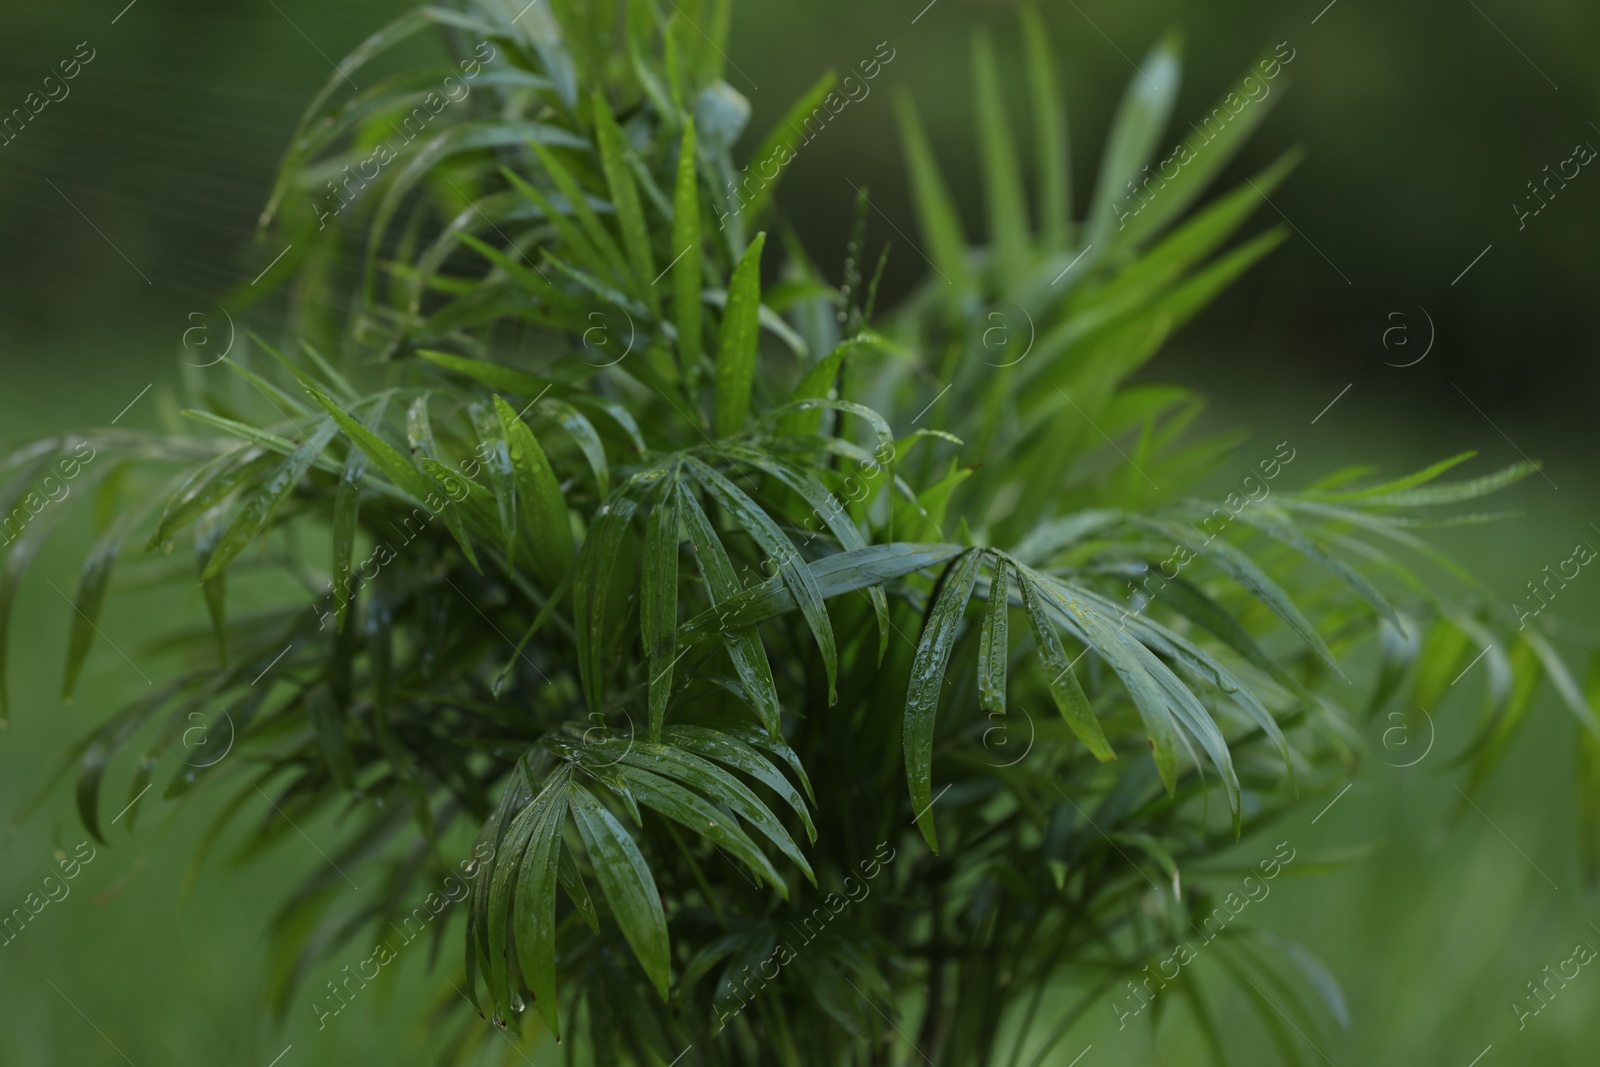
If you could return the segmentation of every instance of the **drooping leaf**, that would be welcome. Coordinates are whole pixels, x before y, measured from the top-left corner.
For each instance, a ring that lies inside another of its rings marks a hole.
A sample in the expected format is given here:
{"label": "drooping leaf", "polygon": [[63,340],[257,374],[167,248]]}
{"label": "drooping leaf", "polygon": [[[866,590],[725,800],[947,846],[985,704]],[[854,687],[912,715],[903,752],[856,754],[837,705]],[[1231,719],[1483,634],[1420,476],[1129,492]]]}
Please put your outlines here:
{"label": "drooping leaf", "polygon": [[912,666],[904,716],[903,741],[908,782],[917,823],[930,847],[937,851],[938,847],[932,812],[932,766],[935,714],[946,683],[946,670],[953,646],[975,585],[982,553],[968,550],[951,564],[944,578],[944,586],[929,613]]}
{"label": "drooping leaf", "polygon": [[568,790],[558,782],[554,782],[534,799],[531,807],[537,814],[518,865],[516,885],[517,946],[520,969],[533,995],[534,1006],[555,1037],[560,1035],[559,1005],[557,1001],[555,888],[560,867],[565,858],[560,833],[568,808]]}
{"label": "drooping leaf", "polygon": [[665,1001],[670,977],[670,960],[667,929],[661,901],[648,865],[633,840],[612,814],[579,782],[573,781],[569,795],[572,813],[593,861],[594,870],[613,915],[658,995]]}
{"label": "drooping leaf", "polygon": [[129,507],[118,515],[96,541],[85,559],[73,605],[63,686],[63,700],[68,703],[72,701],[75,685],[95,638],[100,635],[98,624],[104,604],[112,572],[126,536],[145,513],[147,507]]}
{"label": "drooping leaf", "polygon": [[1019,581],[1024,607],[1029,617],[1042,665],[1048,676],[1048,686],[1062,718],[1097,759],[1103,762],[1116,759],[1115,754],[1094,711],[1075,674],[1073,664],[1066,655],[1054,625],[1039,602],[1040,594],[1035,585],[1027,576],[1020,576]]}
{"label": "drooping leaf", "polygon": [[659,740],[672,688],[673,669],[677,658],[679,523],[679,483],[675,473],[660,482],[646,521],[642,574],[640,624],[648,665],[649,734],[652,741]]}
{"label": "drooping leaf", "polygon": [[245,502],[221,537],[201,576],[202,581],[214,578],[264,530],[286,497],[294,490],[311,465],[331,440],[338,428],[332,420],[323,420],[313,434],[287,459],[276,468]]}
{"label": "drooping leaf", "polygon": [[712,608],[719,618],[716,628],[720,631],[736,672],[757,717],[770,735],[778,737],[781,712],[775,684],[765,650],[752,623],[724,622],[724,606],[741,593],[736,573],[709,518],[693,493],[685,489],[680,495],[683,523],[696,557]]}
{"label": "drooping leaf", "polygon": [[745,530],[767,555],[795,599],[818,645],[828,682],[830,704],[837,702],[837,654],[832,627],[820,588],[811,569],[776,523],[750,497],[724,476],[698,459],[690,457],[686,465],[697,481],[741,529]]}
{"label": "drooping leaf", "polygon": [[1006,706],[1008,651],[1009,565],[1003,556],[993,557],[991,582],[979,645],[979,707],[986,711],[1004,713]]}

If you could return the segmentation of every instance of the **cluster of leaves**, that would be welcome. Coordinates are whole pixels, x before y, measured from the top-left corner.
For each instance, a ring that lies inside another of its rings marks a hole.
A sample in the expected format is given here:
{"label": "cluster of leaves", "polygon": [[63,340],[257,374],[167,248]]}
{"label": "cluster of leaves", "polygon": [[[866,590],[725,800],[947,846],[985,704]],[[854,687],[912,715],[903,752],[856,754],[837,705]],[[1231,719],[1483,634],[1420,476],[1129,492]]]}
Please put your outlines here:
{"label": "cluster of leaves", "polygon": [[[1184,389],[1130,380],[1182,324],[1283,237],[1277,229],[1228,245],[1294,161],[1287,158],[1185,217],[1266,108],[1235,124],[1128,229],[1114,228],[1114,201],[1150,158],[1169,118],[1181,66],[1172,43],[1159,44],[1122,102],[1087,215],[1074,218],[1065,118],[1043,26],[1025,14],[1035,170],[1032,210],[988,38],[974,46],[988,241],[965,237],[911,102],[900,105],[913,194],[935,274],[892,315],[879,317],[860,226],[836,285],[787,231],[767,250],[772,187],[747,187],[732,157],[750,108],[720,76],[728,2],[523,4],[478,0],[408,15],[358,47],[306,113],[263,219],[292,243],[285,352],[260,341],[195,383],[205,436],[96,433],[99,535],[76,597],[65,690],[82,669],[122,546],[145,529],[149,581],[200,584],[213,624],[165,643],[184,660],[174,679],[110,719],[71,753],[83,821],[98,838],[101,780],[117,753],[141,745],[129,796],[170,770],[162,799],[231,788],[206,845],[253,818],[246,856],[271,848],[295,824],[342,812],[341,844],[274,917],[279,1007],[324,956],[415,905],[460,830],[494,849],[466,899],[464,986],[496,1024],[579,1034],[568,1056],[609,1062],[745,1064],[878,1063],[926,1055],[941,1063],[1041,1062],[1087,1007],[1170,945],[1211,905],[1204,863],[1354,767],[1360,722],[1403,692],[1428,705],[1475,646],[1491,650],[1475,789],[1515,734],[1545,673],[1593,730],[1590,708],[1543,636],[1437,595],[1381,544],[1432,552],[1411,530],[1428,512],[1503,488],[1530,469],[1441,484],[1460,457],[1386,484],[1357,469],[1247,505],[1189,498],[1195,480],[1236,454],[1237,435],[1190,439],[1200,402]],[[1329,987],[1302,951],[1259,956],[1231,929],[1215,954],[1294,1061],[1276,1006]],[[346,176],[451,73],[488,54],[464,102],[436,110],[373,178]],[[415,67],[335,103],[344,78],[434,26],[456,62]],[[242,756],[201,768],[183,758],[186,727],[225,706]],[[229,610],[228,577],[257,571],[305,589],[244,617]],[[995,310],[1023,312],[1030,340],[1024,358],[1000,358],[985,338]],[[58,508],[13,546],[0,585],[3,617]],[[61,441],[7,459],[7,513]],[[1193,975],[1177,986],[1220,1061],[1223,1047]],[[331,227],[317,200],[334,181],[350,200]],[[343,873],[359,869],[380,888],[348,904]],[[755,152],[763,159],[797,135],[785,119]],[[464,1017],[458,1049],[476,1049],[490,1029]],[[803,117],[831,88],[825,77],[790,116]],[[180,537],[193,540],[193,563],[164,560]]]}

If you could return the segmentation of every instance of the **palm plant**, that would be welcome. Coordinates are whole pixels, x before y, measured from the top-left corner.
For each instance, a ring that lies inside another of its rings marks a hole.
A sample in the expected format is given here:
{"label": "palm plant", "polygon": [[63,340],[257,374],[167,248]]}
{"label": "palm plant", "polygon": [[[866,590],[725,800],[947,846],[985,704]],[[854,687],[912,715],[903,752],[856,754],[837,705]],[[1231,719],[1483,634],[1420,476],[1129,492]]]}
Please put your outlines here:
{"label": "palm plant", "polygon": [[[911,101],[899,107],[918,221],[934,274],[892,314],[875,306],[884,257],[866,255],[866,201],[837,284],[775,218],[774,185],[733,162],[750,107],[720,76],[730,4],[471,3],[420,10],[374,35],[346,59],[294,134],[261,225],[292,250],[269,275],[288,289],[282,345],[259,339],[191,380],[203,435],[96,431],[99,537],[84,566],[67,653],[66,694],[83,668],[121,548],[142,541],[151,580],[200,586],[211,624],[167,641],[183,666],[166,685],[109,719],[69,754],[83,823],[99,839],[102,778],[118,753],[139,748],[128,796],[164,776],[166,801],[231,789],[206,845],[246,818],[259,822],[240,853],[258,855],[319,814],[343,813],[343,842],[274,916],[277,1007],[340,1010],[304,984],[319,962],[411,913],[473,836],[461,968],[449,978],[498,1026],[568,1035],[569,1063],[1041,1063],[1082,1013],[1199,931],[1219,902],[1220,854],[1354,769],[1362,718],[1401,695],[1431,707],[1474,645],[1490,649],[1475,789],[1521,724],[1542,670],[1592,729],[1589,707],[1537,628],[1514,633],[1470,588],[1447,601],[1379,546],[1433,551],[1412,532],[1429,509],[1472,500],[1525,476],[1528,465],[1465,481],[1438,480],[1467,455],[1385,483],[1355,468],[1294,493],[1270,484],[1296,456],[1292,441],[1256,458],[1235,434],[1195,438],[1196,396],[1138,376],[1166,338],[1284,237],[1279,228],[1228,244],[1295,162],[1292,155],[1188,214],[1268,107],[1242,112],[1129,221],[1123,217],[1170,117],[1180,66],[1173,42],[1157,45],[1124,96],[1086,214],[1074,217],[1066,123],[1042,25],[1027,13],[1033,202],[986,37],[974,49],[988,243],[968,243]],[[1312,1029],[1305,990],[1338,994],[1309,955],[1226,925],[1200,969],[1238,984],[1289,1062],[1298,1056],[1278,1006]],[[413,66],[340,100],[346,78],[426,29],[439,29],[450,63]],[[222,707],[243,754],[202,768],[184,758],[186,726]],[[43,442],[8,459],[7,513],[72,439]],[[834,91],[825,76],[750,157],[787,158],[804,118]],[[58,508],[27,528],[10,552],[0,596],[7,609]],[[1194,971],[1169,983],[1220,1062],[1223,1045]],[[278,593],[266,610],[230,613],[227,583],[267,573]],[[463,1055],[492,1038],[442,986]],[[1195,480],[1220,467],[1244,490],[1216,503],[1191,498]],[[180,537],[193,542],[193,561],[164,560]]]}

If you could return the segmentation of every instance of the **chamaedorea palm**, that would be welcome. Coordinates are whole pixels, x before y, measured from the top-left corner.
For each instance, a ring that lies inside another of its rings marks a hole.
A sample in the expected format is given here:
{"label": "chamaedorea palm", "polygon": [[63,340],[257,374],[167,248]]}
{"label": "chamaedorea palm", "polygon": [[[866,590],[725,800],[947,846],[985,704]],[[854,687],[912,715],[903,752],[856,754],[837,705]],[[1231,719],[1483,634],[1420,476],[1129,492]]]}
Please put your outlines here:
{"label": "chamaedorea palm", "polygon": [[[98,838],[101,778],[119,750],[143,744],[129,795],[172,769],[164,799],[232,786],[216,836],[269,793],[255,853],[307,816],[342,808],[353,822],[330,866],[293,893],[276,919],[281,1007],[323,956],[417,904],[454,828],[464,826],[489,859],[467,898],[465,985],[499,1024],[577,1033],[568,1055],[600,1063],[882,1063],[924,1055],[947,1064],[1038,1061],[1094,1000],[1180,937],[1210,905],[1196,864],[1259,828],[1356,758],[1340,663],[1376,635],[1387,649],[1371,706],[1390,698],[1416,660],[1414,693],[1434,697],[1471,636],[1495,650],[1488,759],[1514,731],[1540,664],[1573,693],[1560,662],[1531,630],[1507,653],[1493,619],[1440,601],[1357,534],[1414,545],[1415,509],[1474,499],[1527,470],[1439,486],[1446,465],[1365,489],[1352,472],[1303,492],[1199,503],[1184,494],[1236,441],[1182,439],[1199,403],[1183,389],[1128,382],[1169,334],[1280,238],[1276,230],[1224,250],[1287,160],[1179,222],[1265,108],[1231,128],[1127,231],[1112,227],[1114,198],[1148,160],[1173,102],[1178,57],[1162,45],[1128,91],[1086,219],[1073,219],[1064,127],[1042,28],[1029,22],[1038,206],[1033,224],[986,42],[976,52],[990,242],[975,249],[964,239],[910,104],[902,113],[916,201],[938,276],[894,314],[879,317],[859,238],[835,287],[787,235],[781,257],[766,250],[771,187],[750,188],[731,158],[749,107],[719,76],[728,4],[476,3],[417,12],[363,44],[306,114],[264,218],[293,245],[285,354],[262,342],[200,384],[196,419],[220,437],[89,434],[96,447],[141,463],[98,467],[107,520],[78,592],[66,687],[82,668],[119,551],[136,532],[155,550],[192,538],[197,568],[159,576],[202,584],[215,633],[184,640],[185,672],[109,721],[76,750],[82,818]],[[249,618],[228,615],[226,579],[254,561],[295,579],[315,564],[298,538],[314,532],[328,542],[327,582]],[[342,78],[433,23],[443,27],[452,65],[409,70],[337,104]],[[177,765],[188,717],[221,704],[254,764]],[[1213,950],[1222,974],[1294,992],[1233,928]],[[1022,358],[986,359],[993,313],[1021,312],[1035,341]],[[10,509],[60,442],[13,456]],[[383,871],[378,903],[343,900],[341,870]],[[12,551],[0,596],[6,605],[45,527],[36,524]],[[1399,608],[1349,557],[1398,574]],[[454,106],[428,103],[447,74],[473,86]],[[1215,1040],[1196,977],[1174,984]],[[780,122],[757,155],[798,136]],[[464,1018],[463,1051],[489,1031]],[[180,466],[164,491],[154,469]]]}

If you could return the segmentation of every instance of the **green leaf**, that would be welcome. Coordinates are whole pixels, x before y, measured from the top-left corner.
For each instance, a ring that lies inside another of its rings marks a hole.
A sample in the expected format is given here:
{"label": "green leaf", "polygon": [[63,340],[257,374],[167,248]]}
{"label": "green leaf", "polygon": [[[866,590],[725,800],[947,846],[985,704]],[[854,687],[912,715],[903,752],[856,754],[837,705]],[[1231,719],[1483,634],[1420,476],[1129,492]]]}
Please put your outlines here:
{"label": "green leaf", "polygon": [[579,394],[572,398],[574,404],[603,413],[615,423],[626,435],[637,456],[643,457],[647,449],[637,423],[629,411],[614,399],[586,394]]}
{"label": "green leaf", "polygon": [[182,412],[182,416],[208,425],[283,456],[292,455],[297,447],[293,441],[238,421],[215,415],[209,412],[189,409]]}
{"label": "green leaf", "polygon": [[599,933],[598,913],[581,875],[567,850],[561,849],[558,876],[563,889],[592,932]]}
{"label": "green leaf", "polygon": [[50,531],[66,512],[63,507],[45,508],[10,545],[0,577],[0,723],[9,723],[10,706],[8,685],[9,671],[9,637],[15,601],[21,582],[37,552],[47,538]]}
{"label": "green leaf", "polygon": [[[1592,891],[1600,886],[1600,739],[1580,724],[1575,729],[1576,792],[1580,870],[1586,889]],[[1600,656],[1591,659],[1586,691],[1591,706],[1600,705]]]}
{"label": "green leaf", "polygon": [[216,506],[240,485],[254,480],[276,461],[272,455],[263,455],[254,447],[243,447],[218,457],[194,471],[167,500],[154,532],[144,548],[149,551],[161,546],[176,532]]}
{"label": "green leaf", "polygon": [[[227,653],[226,599],[226,573],[208,581],[200,582],[202,594],[212,626],[213,636],[217,645],[219,664],[226,667]],[[203,524],[195,539],[197,571],[203,571],[222,532],[219,513],[212,522]]]}
{"label": "green leaf", "polygon": [[433,350],[419,349],[417,354],[427,361],[447,370],[475,380],[499,392],[519,394],[532,398],[541,395],[550,388],[551,383],[536,376],[484,360],[467,358]]}
{"label": "green leaf", "polygon": [[518,497],[518,477],[514,470],[506,431],[502,425],[502,416],[495,406],[476,401],[468,405],[468,412],[479,441],[478,455],[487,471],[496,506],[501,547],[508,567],[515,566],[515,548],[517,539]]}
{"label": "green leaf", "polygon": [[918,811],[917,823],[930,847],[937,853],[938,847],[932,809],[932,757],[936,711],[946,680],[946,670],[952,649],[975,584],[982,552],[972,550],[964,553],[951,564],[944,577],[944,587],[931,609],[913,661],[904,715],[903,740],[907,776],[912,804]]}
{"label": "green leaf", "polygon": [[1025,195],[1018,160],[995,65],[992,43],[987,33],[980,30],[973,38],[973,53],[979,138],[979,161],[983,177],[989,236],[999,275],[1008,291],[1015,290],[1027,272],[1031,253]]}
{"label": "green leaf", "polygon": [[617,820],[584,786],[574,781],[570,791],[571,809],[591,858],[595,874],[623,934],[660,997],[666,1001],[670,975],[670,958],[665,917],[650,869],[635,843]]}
{"label": "green leaf", "polygon": [[788,888],[778,871],[747,835],[706,800],[668,779],[639,767],[625,764],[618,768],[641,803],[697,833],[743,862],[775,888],[786,901],[789,896]]}
{"label": "green leaf", "polygon": [[636,281],[635,291],[641,293],[653,316],[659,317],[659,295],[653,284],[656,274],[650,243],[650,235],[633,177],[625,159],[629,151],[624,134],[618,126],[602,93],[593,94],[592,114],[604,172],[623,237],[623,241]]}
{"label": "green leaf", "polygon": [[[814,83],[796,99],[787,112],[772,128],[750,157],[756,173],[763,179],[746,200],[740,215],[745,222],[754,221],[771,201],[785,169],[794,156],[807,122],[836,83],[836,74],[832,70],[823,72]],[[776,163],[777,169],[774,177],[767,179],[763,170],[771,163]],[[741,196],[747,186],[741,182]]]}
{"label": "green leaf", "polygon": [[1157,675],[1167,670],[1143,646],[1087,608],[1071,593],[1033,571],[1022,569],[1019,581],[1032,582],[1032,589],[1054,608],[1060,618],[1076,628],[1085,644],[1093,648],[1113,669],[1131,696],[1151,741],[1157,769],[1169,795],[1175,793],[1178,762],[1176,740],[1175,707],[1169,706],[1169,697],[1176,695],[1158,680]]}
{"label": "green leaf", "polygon": [[1352,566],[1334,555],[1291,522],[1251,511],[1247,507],[1236,516],[1240,521],[1295,550],[1308,559],[1318,564],[1336,577],[1381,615],[1393,623],[1398,621],[1393,607],[1372,582]]}
{"label": "green leaf", "polygon": [[552,589],[558,584],[573,564],[575,554],[573,537],[566,504],[558,482],[541,446],[530,428],[500,396],[496,395],[493,401],[509,451],[524,523],[534,547],[534,569]]}
{"label": "green leaf", "polygon": [[[1295,778],[1292,757],[1287,741],[1276,721],[1252,690],[1205,650],[1185,637],[1143,615],[1127,615],[1121,625],[1130,627],[1136,640],[1150,650],[1173,660],[1194,676],[1217,687],[1232,698],[1274,743],[1285,762],[1291,781]],[[1089,590],[1079,590],[1085,600],[1107,612],[1119,610],[1117,604]],[[1189,703],[1191,708],[1199,707],[1198,703]]]}
{"label": "green leaf", "polygon": [[559,870],[566,861],[560,833],[568,811],[568,790],[564,784],[554,783],[537,796],[530,807],[537,812],[526,845],[518,862],[516,883],[517,949],[520,969],[533,995],[534,1005],[554,1036],[560,1036],[556,978],[556,939],[555,888]]}
{"label": "green leaf", "polygon": [[[508,940],[511,936],[514,919],[513,910],[516,899],[516,883],[525,851],[539,825],[544,808],[535,802],[528,804],[515,814],[500,841],[496,843],[495,861],[490,874],[487,907],[487,939],[488,985],[493,1002],[503,1010],[508,1009],[513,992]],[[557,780],[553,779],[544,788],[540,795],[562,788]]]}
{"label": "green leaf", "polygon": [[672,266],[675,320],[680,364],[685,371],[699,365],[702,340],[702,282],[700,204],[695,159],[696,148],[694,124],[691,118],[686,121],[680,146],[674,194],[674,215],[671,244],[675,260]]}
{"label": "green leaf", "polygon": [[1073,672],[1073,665],[1066,655],[1055,627],[1038,601],[1039,593],[1035,583],[1026,576],[1018,576],[1023,603],[1030,620],[1043,668],[1047,672],[1049,689],[1063,720],[1101,763],[1114,760],[1116,756],[1085,693]]}
{"label": "green leaf", "polygon": [[1136,518],[1137,524],[1158,534],[1190,554],[1203,557],[1236,582],[1247,589],[1271,609],[1314,650],[1337,671],[1337,665],[1328,646],[1315,627],[1283,589],[1252,558],[1230,542],[1216,536],[1200,541],[1194,535],[1195,531],[1189,527],[1157,519]]}
{"label": "green leaf", "polygon": [[595,477],[600,497],[605,497],[610,492],[610,474],[603,443],[592,422],[572,405],[554,398],[548,397],[538,402],[537,408],[556,420],[573,440],[583,454]]}
{"label": "green leaf", "polygon": [[966,289],[966,240],[955,207],[933,155],[914,104],[909,95],[902,94],[896,97],[896,111],[911,177],[913,197],[921,233],[927,245],[935,271],[949,284]]}
{"label": "green leaf", "polygon": [[[551,151],[536,142],[531,142],[531,146],[545,169],[567,201],[588,240],[599,256],[596,266],[603,264],[608,267],[612,276],[620,282],[628,277],[629,270],[621,252],[589,202],[573,175]],[[555,222],[556,212],[550,207],[549,216]]]}
{"label": "green leaf", "polygon": [[[360,483],[364,476],[367,463],[366,453],[353,447],[347,455],[344,474],[335,491],[332,539],[332,593],[335,609],[335,632],[342,632],[349,608],[351,598],[349,594],[355,538],[360,506]],[[428,427],[427,398],[423,395],[414,401],[408,413],[408,437],[410,425],[416,424],[427,434],[427,451],[432,452],[431,431]],[[375,429],[381,422],[385,404],[375,405],[366,422],[369,429]]]}
{"label": "green leaf", "polygon": [[[1121,241],[1137,244],[1158,232],[1188,209],[1236,154],[1274,107],[1279,95],[1273,93],[1273,85],[1253,74],[1254,64],[1203,118],[1189,124],[1194,133],[1151,169],[1144,181],[1136,183],[1150,201],[1137,197],[1123,205],[1133,210],[1125,230],[1117,234]],[[1257,99],[1238,91],[1252,77],[1266,92]],[[1163,173],[1169,162],[1176,169],[1170,177]],[[1278,83],[1279,94],[1283,91],[1286,83]],[[1230,106],[1230,99],[1239,107]]]}
{"label": "green leaf", "polygon": [[1129,83],[1111,125],[1111,132],[1103,156],[1092,203],[1088,213],[1086,238],[1089,244],[1104,243],[1117,231],[1130,207],[1140,203],[1127,188],[1139,178],[1166,126],[1178,88],[1181,68],[1176,38],[1167,37],[1148,54]]}
{"label": "green leaf", "polygon": [[[726,647],[746,696],[761,723],[772,737],[779,738],[781,710],[769,661],[753,623],[723,623],[719,625]],[[741,592],[736,573],[709,518],[692,492],[685,489],[680,494],[683,522],[696,556],[713,612],[723,619],[722,606],[739,596]],[[783,592],[793,594],[785,582]]]}
{"label": "green leaf", "polygon": [[993,556],[991,584],[980,639],[978,661],[979,706],[983,711],[1004,713],[1006,706],[1008,653],[1009,567],[1005,557]]}
{"label": "green leaf", "polygon": [[501,121],[496,119],[477,121],[447,128],[422,143],[387,184],[375,211],[368,237],[365,273],[368,280],[368,295],[371,299],[371,282],[388,227],[410,191],[448,158],[497,149],[511,149],[530,144],[545,157],[549,157],[548,145],[586,149],[588,143],[569,131],[550,124],[520,120]]}
{"label": "green leaf", "polygon": [[[494,265],[504,272],[524,290],[538,297],[546,305],[561,307],[566,304],[568,297],[535,270],[470,234],[462,233],[459,237],[460,242],[477,251]],[[418,350],[426,358],[432,358],[426,351]],[[517,372],[510,372],[521,377],[530,377]],[[510,390],[508,386],[496,386]],[[463,360],[468,363],[479,361]]]}
{"label": "green leaf", "polygon": [[728,436],[743,427],[748,417],[758,348],[760,297],[760,261],[766,233],[758,233],[740,259],[730,283],[727,306],[723,315],[716,368],[715,428],[719,436]]}
{"label": "green leaf", "polygon": [[[557,207],[544,192],[532,185],[510,168],[502,168],[501,173],[511,186],[531,204],[554,228],[566,256],[599,272],[618,279],[623,268],[614,244],[599,223],[586,199],[563,168],[558,182],[564,197],[569,186],[578,200],[567,199],[568,210],[564,211]],[[607,250],[604,254],[591,238],[597,228],[600,240],[605,241]],[[585,225],[581,226],[573,220],[581,205],[586,215]]]}
{"label": "green leaf", "polygon": [[646,518],[640,601],[640,627],[648,664],[649,737],[653,741],[659,741],[672,689],[673,670],[677,656],[678,619],[679,483],[675,470],[657,488],[657,497]]}
{"label": "green leaf", "polygon": [[356,768],[346,733],[344,709],[339,706],[333,693],[327,686],[318,686],[305,697],[305,710],[316,735],[322,759],[337,786],[348,793],[356,790]]}
{"label": "green leaf", "polygon": [[1498,491],[1527,477],[1540,468],[1536,463],[1519,463],[1480,478],[1437,486],[1390,492],[1366,498],[1363,503],[1374,506],[1411,507],[1426,507],[1470,501]]}
{"label": "green leaf", "polygon": [[717,762],[751,776],[783,797],[800,818],[811,841],[816,841],[816,832],[808,806],[801,795],[780,772],[751,746],[732,733],[703,726],[673,726],[664,732],[663,739],[666,745],[684,750]]}
{"label": "green leaf", "polygon": [[[573,592],[579,671],[588,709],[591,713],[604,711],[606,650],[608,634],[605,616],[616,557],[639,504],[633,495],[644,483],[640,475],[616,491],[595,513],[576,563],[576,576]],[[658,479],[664,472],[653,470],[644,473]]]}
{"label": "green leaf", "polygon": [[741,781],[714,763],[689,752],[665,746],[633,745],[624,753],[623,762],[671,777],[697,789],[718,803],[728,808],[759,832],[798,866],[812,885],[816,885],[815,876],[798,846],[770,809]]}
{"label": "green leaf", "polygon": [[[959,545],[928,545],[909,543],[890,543],[837,554],[813,562],[810,567],[824,599],[861,589],[947,562],[964,551]],[[796,605],[793,595],[779,576],[757,586],[739,592],[716,609],[697,615],[682,626],[682,637],[685,642],[699,642],[730,629],[757,625],[794,609]]]}
{"label": "green leaf", "polygon": [[1179,576],[1168,580],[1163,573],[1157,579],[1163,583],[1155,590],[1156,599],[1208,631],[1239,654],[1248,662],[1273,678],[1293,693],[1304,696],[1304,687],[1281,665],[1268,655],[1232,614],[1195,585]]}
{"label": "green leaf", "polygon": [[433,484],[408,458],[335,404],[328,396],[313,388],[308,388],[308,392],[329,414],[351,441],[364,452],[391,482],[418,502],[424,501],[435,490]]}
{"label": "green leaf", "polygon": [[72,701],[75,685],[95,638],[100,635],[97,623],[102,611],[112,572],[124,540],[135,523],[144,516],[145,509],[136,507],[122,511],[94,544],[84,562],[74,602],[74,610],[71,621],[63,686],[63,700],[68,703]]}
{"label": "green leaf", "polygon": [[[726,456],[762,470],[802,497],[813,508],[812,515],[825,524],[847,552],[867,548],[866,540],[845,512],[836,497],[814,478],[805,472],[761,450],[741,445],[730,445],[723,451]],[[881,586],[873,584],[866,591],[877,618],[879,633],[879,660],[881,664],[887,648],[890,623],[886,597]],[[809,518],[802,521],[807,529],[811,529]]]}
{"label": "green leaf", "polygon": [[251,542],[264,530],[283,501],[294,489],[334,435],[337,428],[332,421],[324,420],[307,440],[269,476],[240,509],[220,539],[201,575],[202,582],[214,578]]}
{"label": "green leaf", "polygon": [[1028,3],[1020,12],[1027,59],[1031,103],[1035,117],[1034,149],[1038,168],[1038,213],[1041,240],[1046,252],[1060,252],[1069,247],[1072,240],[1072,197],[1070,140],[1066,108],[1060,102],[1060,88],[1050,56],[1051,42],[1035,7]]}
{"label": "green leaf", "polygon": [[1529,628],[1521,631],[1521,638],[1533,649],[1553,687],[1564,703],[1584,727],[1597,737],[1600,737],[1600,720],[1588,702],[1580,686],[1572,676],[1562,658],[1545,637],[1536,630]]}
{"label": "green leaf", "polygon": [[[313,389],[308,389],[313,398],[327,410],[339,427],[398,488],[431,511],[430,499],[438,499],[436,483],[427,475],[417,469],[409,459],[337,406],[324,394]],[[478,569],[476,556],[459,518],[450,504],[442,502],[438,513],[474,568]]]}
{"label": "green leaf", "polygon": [[[873,335],[863,333],[841,342],[826,356],[811,367],[796,386],[790,397],[791,401],[831,396],[843,368],[845,359],[858,348],[869,349],[880,346],[880,339]],[[822,409],[814,409],[783,417],[777,424],[777,433],[786,436],[804,436],[817,434],[820,430],[824,413]]]}
{"label": "green leaf", "polygon": [[1311,498],[1330,501],[1364,501],[1376,497],[1382,497],[1407,490],[1431,481],[1462,463],[1474,458],[1477,454],[1476,450],[1468,450],[1431,465],[1413,474],[1368,488],[1341,492],[1325,491],[1308,491],[1302,495]]}
{"label": "green leaf", "polygon": [[686,464],[698,483],[711,495],[738,526],[749,534],[767,556],[794,597],[816,641],[822,657],[828,683],[830,705],[837,702],[837,653],[830,619],[819,587],[809,565],[800,556],[786,535],[758,504],[724,476],[698,459],[688,457]]}
{"label": "green leaf", "polygon": [[1469,637],[1462,629],[1449,619],[1438,619],[1423,639],[1417,659],[1417,668],[1412,683],[1410,699],[1424,709],[1436,710],[1442,698],[1455,678],[1463,656],[1468,649]]}

